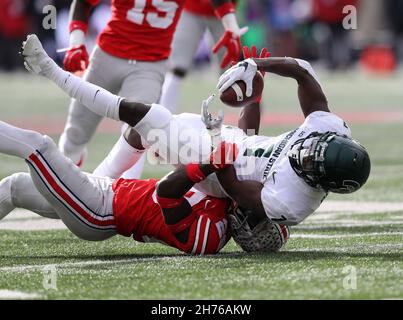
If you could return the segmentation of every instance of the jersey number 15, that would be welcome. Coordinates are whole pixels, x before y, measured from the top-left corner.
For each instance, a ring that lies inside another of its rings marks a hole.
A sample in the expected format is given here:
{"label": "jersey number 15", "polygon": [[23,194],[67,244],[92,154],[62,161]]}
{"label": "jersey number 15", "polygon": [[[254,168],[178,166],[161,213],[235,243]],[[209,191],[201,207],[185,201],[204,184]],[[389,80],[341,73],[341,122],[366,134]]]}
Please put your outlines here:
{"label": "jersey number 15", "polygon": [[[155,28],[166,29],[173,23],[178,5],[176,2],[163,0],[151,0],[152,6],[156,8],[158,12],[144,12],[145,10],[147,0],[134,0],[134,7],[127,12],[127,19],[132,22],[138,24],[143,24],[145,18],[149,25]],[[166,13],[162,16],[159,16],[158,13]]]}

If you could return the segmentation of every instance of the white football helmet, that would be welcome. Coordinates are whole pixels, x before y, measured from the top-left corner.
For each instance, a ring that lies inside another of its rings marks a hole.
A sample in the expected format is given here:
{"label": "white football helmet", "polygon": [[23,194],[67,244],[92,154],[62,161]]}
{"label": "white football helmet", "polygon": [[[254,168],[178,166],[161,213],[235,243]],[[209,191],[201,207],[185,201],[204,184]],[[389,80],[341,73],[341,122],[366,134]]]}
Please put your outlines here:
{"label": "white football helmet", "polygon": [[265,219],[257,224],[256,226],[252,226],[248,221],[247,211],[246,211],[238,206],[229,215],[229,225],[231,229],[231,233],[234,240],[245,252],[277,252],[285,245],[289,238],[290,232],[290,228],[284,225],[280,225],[269,220],[270,219]]}

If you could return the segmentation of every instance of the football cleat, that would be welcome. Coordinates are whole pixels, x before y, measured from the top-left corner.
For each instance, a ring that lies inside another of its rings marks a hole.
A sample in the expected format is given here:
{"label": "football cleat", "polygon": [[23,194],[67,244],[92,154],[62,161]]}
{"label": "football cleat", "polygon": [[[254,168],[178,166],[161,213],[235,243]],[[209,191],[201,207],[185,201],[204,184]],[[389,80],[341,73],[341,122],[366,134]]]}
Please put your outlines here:
{"label": "football cleat", "polygon": [[32,35],[28,35],[26,41],[23,42],[20,53],[24,60],[24,65],[27,70],[33,73],[38,74],[42,74],[44,67],[54,62],[47,54],[38,38],[35,34],[30,34]]}

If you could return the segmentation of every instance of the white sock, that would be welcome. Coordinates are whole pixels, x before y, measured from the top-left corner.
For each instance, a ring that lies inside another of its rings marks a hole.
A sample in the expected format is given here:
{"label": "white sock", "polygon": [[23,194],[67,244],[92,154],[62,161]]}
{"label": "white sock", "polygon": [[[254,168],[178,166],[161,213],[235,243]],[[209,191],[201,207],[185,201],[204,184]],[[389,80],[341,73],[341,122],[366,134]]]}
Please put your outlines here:
{"label": "white sock", "polygon": [[73,144],[68,138],[67,140],[67,136],[66,132],[63,132],[59,139],[59,144],[58,142],[59,149],[64,155],[73,161],[77,166],[81,167],[87,156],[88,152],[86,145],[79,145]]}
{"label": "white sock", "polygon": [[115,120],[120,121],[119,114],[119,106],[123,98],[115,95],[104,89],[91,83],[87,82],[72,74],[63,70],[54,63],[50,63],[47,61],[46,65],[41,65],[43,75],[47,77],[55,83],[65,92],[71,97],[76,99],[90,110],[99,115],[114,119]]}
{"label": "white sock", "polygon": [[92,174],[103,177],[109,177],[113,179],[120,178],[124,172],[128,170],[135,165],[145,152],[145,150],[139,150],[131,146],[126,140],[123,136],[121,136],[107,156],[102,162],[95,170]]}
{"label": "white sock", "polygon": [[143,153],[135,164],[134,166],[133,166],[128,170],[123,173],[121,177],[125,179],[140,179],[142,174],[147,154],[145,153]]}
{"label": "white sock", "polygon": [[176,113],[177,108],[180,95],[180,92],[183,79],[177,76],[170,72],[166,74],[164,83],[162,88],[162,92],[160,100],[160,104],[169,110],[173,113]]}

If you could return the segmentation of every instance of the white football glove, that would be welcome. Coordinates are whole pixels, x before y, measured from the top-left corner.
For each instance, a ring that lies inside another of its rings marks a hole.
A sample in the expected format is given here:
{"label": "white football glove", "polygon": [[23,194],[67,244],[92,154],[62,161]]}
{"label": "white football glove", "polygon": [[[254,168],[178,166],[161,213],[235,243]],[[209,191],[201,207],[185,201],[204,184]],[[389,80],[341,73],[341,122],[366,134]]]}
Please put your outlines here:
{"label": "white football glove", "polygon": [[226,31],[230,31],[235,37],[240,37],[247,33],[249,29],[250,28],[246,26],[241,28],[238,23],[236,15],[233,13],[228,13],[221,18],[223,26]]}
{"label": "white football glove", "polygon": [[223,109],[219,111],[216,118],[214,118],[211,114],[208,109],[208,106],[214,98],[216,94],[214,94],[202,102],[201,115],[201,119],[202,121],[205,125],[209,133],[212,138],[213,145],[214,147],[220,142],[221,138],[221,130],[224,118],[224,114]]}
{"label": "white football glove", "polygon": [[252,95],[253,89],[253,79],[257,71],[257,66],[253,59],[249,58],[236,64],[236,65],[228,69],[225,73],[220,76],[217,86],[221,94],[222,93],[237,81],[241,80],[246,83],[246,96],[249,97]]}

